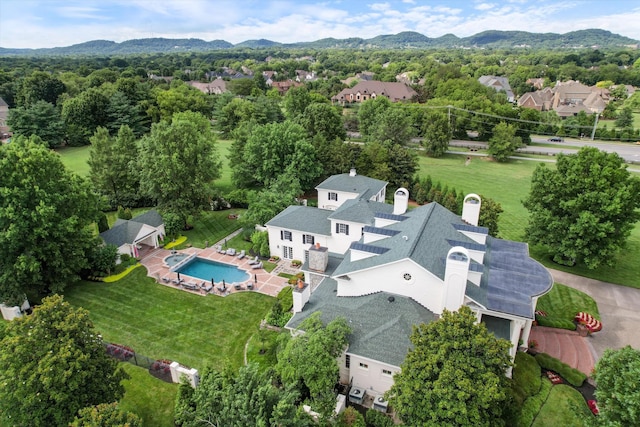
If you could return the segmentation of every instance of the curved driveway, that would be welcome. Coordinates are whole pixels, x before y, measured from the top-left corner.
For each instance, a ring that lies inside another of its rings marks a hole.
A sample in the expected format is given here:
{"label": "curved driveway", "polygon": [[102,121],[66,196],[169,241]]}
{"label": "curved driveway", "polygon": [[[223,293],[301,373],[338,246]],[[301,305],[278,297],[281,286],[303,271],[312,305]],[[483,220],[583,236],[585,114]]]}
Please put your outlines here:
{"label": "curved driveway", "polygon": [[566,285],[584,292],[594,298],[597,303],[603,326],[602,330],[590,336],[588,340],[599,359],[607,348],[618,349],[628,345],[640,350],[640,289],[631,288],[587,278],[549,268],[555,282]]}

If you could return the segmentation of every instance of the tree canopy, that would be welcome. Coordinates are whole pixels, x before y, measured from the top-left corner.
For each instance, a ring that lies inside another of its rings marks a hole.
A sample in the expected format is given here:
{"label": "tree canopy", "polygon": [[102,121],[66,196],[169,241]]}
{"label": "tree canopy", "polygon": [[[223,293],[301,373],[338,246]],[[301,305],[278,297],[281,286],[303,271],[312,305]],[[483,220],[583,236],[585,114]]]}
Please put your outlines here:
{"label": "tree canopy", "polygon": [[312,401],[312,408],[325,416],[330,416],[335,406],[335,397],[333,389],[339,378],[339,367],[336,358],[344,351],[350,330],[345,319],[340,317],[333,320],[324,326],[320,318],[320,313],[316,312],[303,321],[298,328],[305,333],[296,336],[289,340],[283,350],[278,353],[276,369],[285,384],[295,385],[298,389],[308,391]]}
{"label": "tree canopy", "polygon": [[440,319],[431,323],[415,326],[411,338],[413,345],[401,367],[401,372],[394,376],[394,383],[387,395],[399,418],[407,425],[492,426],[501,425],[502,406],[508,397],[509,388],[506,370],[510,365],[509,342],[495,337],[484,325],[476,322],[476,315],[465,305],[457,312],[444,311]]}
{"label": "tree canopy", "polygon": [[501,122],[493,128],[493,136],[489,139],[488,152],[494,159],[501,162],[506,160],[515,153],[517,149],[522,145],[522,141],[520,137],[516,136],[516,130],[515,126],[502,122]]}
{"label": "tree canopy", "polygon": [[531,212],[525,234],[531,243],[544,245],[551,251],[555,262],[570,265],[582,263],[592,270],[603,264],[613,265],[617,253],[624,245],[634,225],[640,218],[640,199],[636,196],[640,191],[640,178],[632,176],[621,158],[616,153],[607,153],[592,147],[583,147],[577,154],[558,154],[555,171],[542,164],[538,165],[533,174],[530,192],[523,205]]}
{"label": "tree canopy", "polygon": [[596,364],[594,378],[597,384],[596,393],[597,402],[600,412],[594,424],[598,426],[631,426],[640,424],[640,391],[637,386],[640,379],[640,351],[629,346],[617,350],[607,349]]}
{"label": "tree canopy", "polygon": [[198,214],[202,208],[208,205],[212,194],[210,184],[220,176],[220,163],[215,144],[216,139],[208,119],[200,114],[188,111],[186,112],[173,114],[171,122],[162,121],[153,125],[150,133],[141,140],[140,159],[141,191],[149,197],[157,200],[159,208],[179,216],[186,228],[189,216]]}
{"label": "tree canopy", "polygon": [[82,408],[103,403],[110,403],[118,400],[125,394],[121,381],[129,376],[119,367],[116,360],[107,355],[101,337],[95,329],[86,310],[73,307],[60,296],[56,295],[43,299],[42,305],[35,308],[32,315],[16,319],[8,325],[5,337],[0,342],[0,415],[7,425],[54,426],[68,425]]}
{"label": "tree canopy", "polygon": [[15,138],[11,144],[0,146],[0,301],[22,304],[25,294],[33,296],[62,291],[67,285],[79,280],[79,273],[88,266],[87,254],[95,244],[90,226],[97,218],[98,201],[86,181],[65,169],[58,155],[47,148],[37,136]]}

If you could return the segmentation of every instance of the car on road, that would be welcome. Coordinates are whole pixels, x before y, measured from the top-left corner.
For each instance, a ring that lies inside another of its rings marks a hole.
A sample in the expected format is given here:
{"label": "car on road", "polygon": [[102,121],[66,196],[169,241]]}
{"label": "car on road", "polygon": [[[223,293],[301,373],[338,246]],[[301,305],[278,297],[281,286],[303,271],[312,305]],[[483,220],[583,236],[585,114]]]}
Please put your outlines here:
{"label": "car on road", "polygon": [[564,142],[564,139],[560,137],[552,137],[547,139],[549,140],[547,141],[552,142]]}

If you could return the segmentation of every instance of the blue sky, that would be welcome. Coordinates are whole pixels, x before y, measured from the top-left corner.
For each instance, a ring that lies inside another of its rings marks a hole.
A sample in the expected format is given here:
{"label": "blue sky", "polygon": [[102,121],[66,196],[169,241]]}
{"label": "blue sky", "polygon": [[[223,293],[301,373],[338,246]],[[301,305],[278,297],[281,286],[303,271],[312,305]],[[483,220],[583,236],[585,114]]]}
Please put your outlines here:
{"label": "blue sky", "polygon": [[462,37],[491,29],[563,33],[579,29],[598,28],[640,40],[640,0],[411,0],[389,1],[330,0],[326,1],[292,0],[263,1],[189,0],[0,0],[0,48],[31,48],[65,46],[90,40],[103,39],[119,42],[130,39],[155,37],[178,38],[222,39],[232,43],[261,38],[282,42],[310,41],[328,37],[342,38],[353,37],[369,38],[382,34],[393,34],[403,31],[417,31],[429,37],[437,37],[449,33]]}

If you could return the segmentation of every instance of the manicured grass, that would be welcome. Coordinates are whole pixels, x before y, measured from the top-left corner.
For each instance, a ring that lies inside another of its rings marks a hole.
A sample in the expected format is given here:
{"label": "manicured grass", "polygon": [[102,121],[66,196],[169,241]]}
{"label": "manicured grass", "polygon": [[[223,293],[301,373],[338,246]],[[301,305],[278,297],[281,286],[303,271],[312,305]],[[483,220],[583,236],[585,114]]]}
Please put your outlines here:
{"label": "manicured grass", "polygon": [[227,365],[236,370],[243,362],[243,351],[245,344],[273,304],[273,298],[259,293],[238,293],[223,297],[211,295],[205,297],[160,285],[146,275],[146,268],[137,268],[120,281],[112,283],[83,282],[67,289],[64,297],[72,304],[89,310],[91,319],[106,341],[130,346],[138,353],[154,359],[170,359],[200,370],[209,365],[219,368]]}
{"label": "manicured grass", "polygon": [[541,370],[540,366],[534,357],[528,353],[518,352],[515,358],[515,365],[513,369],[513,390],[516,403],[521,406],[528,397],[539,394],[541,385]]}
{"label": "manicured grass", "polygon": [[186,243],[195,247],[204,248],[206,241],[210,245],[212,245],[240,228],[240,223],[236,220],[229,219],[227,215],[234,214],[243,214],[245,210],[239,209],[230,209],[232,210],[212,211],[203,211],[200,216],[192,221],[193,228],[190,230],[180,232],[187,237]]}
{"label": "manicured grass", "polygon": [[178,384],[171,384],[158,379],[149,374],[147,370],[128,363],[121,363],[122,368],[132,377],[130,379],[123,382],[126,392],[119,405],[123,409],[134,413],[142,418],[144,427],[174,427],[173,415],[176,395],[178,390]]}
{"label": "manicured grass", "polygon": [[539,298],[537,305],[537,309],[547,312],[547,317],[573,321],[576,313],[584,311],[592,315],[600,321],[600,317],[596,301],[585,293],[561,284],[555,283],[550,292]]}
{"label": "manicured grass", "polygon": [[582,427],[586,425],[585,420],[592,415],[584,399],[580,393],[568,385],[561,384],[552,387],[551,391],[548,398],[533,422],[532,427],[560,426],[567,427]]}
{"label": "manicured grass", "polygon": [[[500,237],[511,240],[526,241],[524,233],[529,214],[521,203],[529,194],[532,173],[539,162],[523,160],[513,160],[502,164],[483,157],[473,157],[469,165],[465,166],[465,156],[450,154],[437,159],[419,155],[420,177],[431,176],[434,183],[440,181],[443,186],[447,185],[465,193],[476,193],[493,199],[501,205],[504,211],[500,216],[499,229]],[[531,246],[530,255],[548,267],[604,281],[640,288],[640,263],[635,261],[640,258],[640,222],[633,230],[625,248],[617,255],[615,267],[601,267],[595,270],[590,270],[583,266],[569,267],[559,265],[551,261],[551,255],[542,248]],[[555,168],[554,163],[547,163],[546,167]]]}
{"label": "manicured grass", "polygon": [[247,350],[247,359],[248,363],[257,363],[263,370],[276,365],[277,359],[278,339],[282,333],[288,334],[288,331],[280,332],[264,329],[259,331],[258,331],[250,338]]}
{"label": "manicured grass", "polygon": [[83,146],[81,147],[70,147],[60,148],[55,150],[61,157],[61,159],[66,168],[75,173],[83,177],[89,177],[90,168],[87,162],[89,158],[90,146]]}
{"label": "manicured grass", "polygon": [[215,188],[219,189],[223,195],[228,192],[232,191],[234,188],[231,179],[231,170],[229,166],[228,156],[233,142],[232,140],[225,140],[221,139],[217,141],[216,146],[218,151],[219,157],[222,162],[221,175],[214,183]]}

